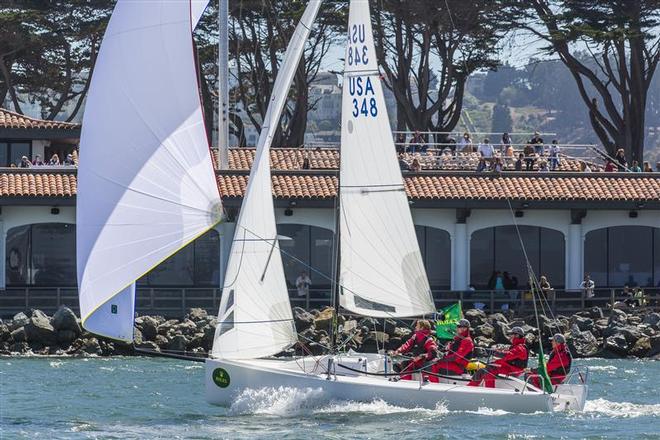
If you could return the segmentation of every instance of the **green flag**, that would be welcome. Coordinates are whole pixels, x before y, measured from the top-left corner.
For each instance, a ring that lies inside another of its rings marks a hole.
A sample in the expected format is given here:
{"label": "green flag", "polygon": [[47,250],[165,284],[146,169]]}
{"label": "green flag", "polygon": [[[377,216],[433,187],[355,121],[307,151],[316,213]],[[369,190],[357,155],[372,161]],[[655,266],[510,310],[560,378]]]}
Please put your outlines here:
{"label": "green flag", "polygon": [[459,302],[444,308],[438,312],[440,319],[436,321],[435,325],[437,338],[442,340],[453,339],[456,333],[457,322],[462,318],[462,310],[461,303]]}
{"label": "green flag", "polygon": [[554,390],[549,376],[547,372],[546,365],[544,357],[543,348],[539,342],[538,364],[537,373],[540,377],[540,380],[542,384],[543,389],[548,393],[552,393]]}

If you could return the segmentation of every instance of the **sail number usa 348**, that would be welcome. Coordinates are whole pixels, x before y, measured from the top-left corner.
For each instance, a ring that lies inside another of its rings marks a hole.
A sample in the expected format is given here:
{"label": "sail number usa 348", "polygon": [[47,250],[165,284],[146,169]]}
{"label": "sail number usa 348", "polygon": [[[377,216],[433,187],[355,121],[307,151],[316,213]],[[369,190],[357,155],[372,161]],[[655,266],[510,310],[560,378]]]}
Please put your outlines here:
{"label": "sail number usa 348", "polygon": [[368,117],[376,117],[378,113],[378,108],[372,81],[371,77],[356,76],[347,78],[349,93],[352,98],[352,103],[353,107],[352,112],[353,117],[357,117],[361,116]]}

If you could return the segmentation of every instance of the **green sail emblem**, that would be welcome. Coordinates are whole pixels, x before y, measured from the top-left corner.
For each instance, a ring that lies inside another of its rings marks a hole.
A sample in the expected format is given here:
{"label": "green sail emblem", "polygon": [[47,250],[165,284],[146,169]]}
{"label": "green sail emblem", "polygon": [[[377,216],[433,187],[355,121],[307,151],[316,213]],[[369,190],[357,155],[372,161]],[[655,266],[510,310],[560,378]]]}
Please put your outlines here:
{"label": "green sail emblem", "polygon": [[222,368],[217,368],[213,370],[212,376],[213,380],[216,385],[221,388],[225,388],[229,386],[230,382],[230,377],[226,370]]}

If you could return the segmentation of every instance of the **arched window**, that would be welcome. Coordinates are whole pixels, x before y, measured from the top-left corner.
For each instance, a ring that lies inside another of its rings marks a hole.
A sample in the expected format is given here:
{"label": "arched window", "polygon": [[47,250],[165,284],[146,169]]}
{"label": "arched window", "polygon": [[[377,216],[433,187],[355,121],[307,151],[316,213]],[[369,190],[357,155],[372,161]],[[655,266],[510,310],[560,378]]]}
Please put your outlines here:
{"label": "arched window", "polygon": [[451,242],[449,233],[443,230],[431,227],[421,226],[415,226],[418,242],[431,288],[435,290],[450,289],[451,279]]}
{"label": "arched window", "polygon": [[302,271],[310,276],[314,288],[329,288],[333,274],[333,244],[334,236],[333,231],[320,227],[298,224],[278,224],[277,229],[280,239],[279,244],[281,251],[286,280],[289,288],[295,287],[295,281]]}
{"label": "arched window", "polygon": [[217,231],[212,229],[207,232],[163,262],[143,277],[137,281],[140,286],[183,286],[211,286],[215,287],[219,285],[220,256],[219,235]]}
{"label": "arched window", "polygon": [[584,266],[585,272],[590,274],[596,285],[600,287],[619,287],[627,284],[631,287],[640,286],[645,287],[656,286],[660,287],[660,228],[656,228],[641,226],[617,226],[592,231],[586,234],[584,246]]}
{"label": "arched window", "polygon": [[75,225],[62,223],[43,223],[14,227],[8,231],[6,243],[6,286],[76,286],[76,266]]}
{"label": "arched window", "polygon": [[[508,288],[525,288],[528,284],[528,278],[525,257],[515,226],[509,225],[483,229],[473,232],[470,243],[470,277],[471,283],[475,288],[482,289],[493,288],[492,280],[494,272],[507,273],[510,280]],[[565,280],[565,241],[562,233],[553,229],[531,226],[518,226],[528,259],[537,277],[545,275],[553,287],[564,288]]]}

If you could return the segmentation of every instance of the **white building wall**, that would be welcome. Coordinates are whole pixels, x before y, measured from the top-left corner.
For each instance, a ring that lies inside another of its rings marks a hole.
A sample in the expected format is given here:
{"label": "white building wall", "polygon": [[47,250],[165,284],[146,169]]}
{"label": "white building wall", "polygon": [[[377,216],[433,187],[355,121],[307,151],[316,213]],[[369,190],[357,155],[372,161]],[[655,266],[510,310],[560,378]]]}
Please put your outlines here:
{"label": "white building wall", "polygon": [[50,141],[46,140],[32,140],[32,156],[29,160],[33,160],[38,154],[44,162],[50,159],[45,157],[45,148],[50,145]]}

